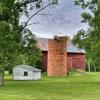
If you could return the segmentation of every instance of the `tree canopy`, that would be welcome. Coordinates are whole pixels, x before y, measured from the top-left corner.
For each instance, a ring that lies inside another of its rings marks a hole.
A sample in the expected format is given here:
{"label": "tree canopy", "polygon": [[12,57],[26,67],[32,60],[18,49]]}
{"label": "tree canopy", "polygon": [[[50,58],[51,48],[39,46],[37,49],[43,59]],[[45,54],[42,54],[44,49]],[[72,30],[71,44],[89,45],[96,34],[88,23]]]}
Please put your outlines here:
{"label": "tree canopy", "polygon": [[[11,67],[15,65],[16,64],[20,64],[24,63],[32,65],[35,64],[37,66],[39,66],[40,60],[40,50],[37,48],[35,39],[34,38],[32,34],[29,29],[26,28],[29,21],[36,15],[41,11],[52,4],[57,4],[58,0],[48,0],[48,4],[47,5],[43,5],[43,1],[41,0],[7,0],[0,0],[0,66],[6,67],[7,66]],[[20,17],[24,14],[28,17],[28,20],[21,25],[19,22]],[[30,10],[34,10],[32,9],[36,9],[36,11],[33,15],[29,16],[28,14]],[[28,46],[23,46],[26,45]]]}

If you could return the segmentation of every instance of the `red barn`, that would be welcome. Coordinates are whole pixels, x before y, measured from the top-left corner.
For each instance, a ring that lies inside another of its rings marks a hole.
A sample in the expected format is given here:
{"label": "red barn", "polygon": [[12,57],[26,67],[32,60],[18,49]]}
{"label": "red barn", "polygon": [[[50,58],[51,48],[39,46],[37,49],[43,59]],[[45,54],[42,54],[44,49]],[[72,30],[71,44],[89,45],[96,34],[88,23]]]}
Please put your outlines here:
{"label": "red barn", "polygon": [[[67,60],[66,58],[67,62],[67,66],[65,66],[69,68],[67,69],[75,69],[73,70],[80,69],[85,70],[85,50],[81,49],[80,49],[76,46],[69,42],[67,44],[66,50],[67,48],[66,52],[67,50],[66,54],[67,52]],[[47,71],[47,65],[48,61],[47,63],[48,55],[48,39],[44,38],[38,38],[38,47],[41,49],[42,53],[42,60],[41,58],[42,62],[42,69],[45,71]]]}

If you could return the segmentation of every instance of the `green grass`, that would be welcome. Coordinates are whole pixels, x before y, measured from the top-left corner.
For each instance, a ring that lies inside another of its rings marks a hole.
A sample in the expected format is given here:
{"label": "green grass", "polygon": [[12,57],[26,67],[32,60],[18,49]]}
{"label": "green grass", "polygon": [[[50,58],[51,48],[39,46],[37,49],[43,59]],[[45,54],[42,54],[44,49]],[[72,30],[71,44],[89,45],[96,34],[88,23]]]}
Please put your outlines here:
{"label": "green grass", "polygon": [[5,76],[5,85],[2,87],[0,87],[0,100],[100,100],[100,74],[99,72],[97,73],[71,73],[66,77],[60,78],[62,77],[47,77],[47,76],[43,74],[42,77],[42,79],[38,81],[15,81],[11,80],[11,76]]}

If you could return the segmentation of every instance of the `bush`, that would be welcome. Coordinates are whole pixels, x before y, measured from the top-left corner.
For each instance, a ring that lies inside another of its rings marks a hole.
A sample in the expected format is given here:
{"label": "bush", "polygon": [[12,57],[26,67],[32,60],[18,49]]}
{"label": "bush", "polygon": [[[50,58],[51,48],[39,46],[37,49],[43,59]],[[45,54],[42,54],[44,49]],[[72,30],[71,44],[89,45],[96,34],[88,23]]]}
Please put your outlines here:
{"label": "bush", "polygon": [[100,72],[100,66],[97,66],[96,69],[96,71]]}

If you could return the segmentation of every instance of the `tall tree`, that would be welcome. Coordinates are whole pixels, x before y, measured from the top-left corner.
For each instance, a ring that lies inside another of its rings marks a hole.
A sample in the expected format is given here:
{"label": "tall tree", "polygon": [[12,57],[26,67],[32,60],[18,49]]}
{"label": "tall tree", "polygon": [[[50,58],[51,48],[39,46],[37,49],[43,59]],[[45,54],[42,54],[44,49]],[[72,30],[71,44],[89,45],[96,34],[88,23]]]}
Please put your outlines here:
{"label": "tall tree", "polygon": [[[40,53],[36,51],[39,51],[36,46],[34,40],[34,38],[28,39],[30,38],[27,38],[28,44],[27,49],[26,51],[26,47],[23,47],[22,40],[25,35],[25,30],[30,20],[36,15],[44,9],[51,5],[52,4],[57,4],[57,0],[48,0],[48,4],[44,5],[43,4],[44,1],[40,0],[10,0],[0,0],[0,65],[5,67],[6,66],[13,66],[15,65],[17,60],[15,59],[20,55],[24,55],[26,57],[25,55],[27,54],[28,59],[29,57],[31,58],[33,52],[35,54],[33,58],[36,59],[35,58],[37,59],[38,58]],[[28,20],[21,25],[19,24],[19,20],[20,18],[23,14],[27,16],[28,18]],[[33,10],[36,9],[36,11],[33,15],[29,16],[30,9],[31,10]],[[31,34],[29,33],[31,32],[27,31],[28,34]],[[32,54],[28,55],[30,51],[31,53]],[[36,63],[35,59],[34,61],[32,61]],[[31,35],[30,35],[31,37],[33,36]],[[33,42],[33,46],[32,44]],[[36,57],[37,55],[37,58]]]}
{"label": "tall tree", "polygon": [[[100,38],[99,40],[100,34],[100,0],[76,0],[75,3],[77,5],[79,5],[83,8],[81,9],[86,9],[85,12],[84,11],[81,15],[83,19],[81,22],[83,23],[87,23],[89,27],[87,31],[83,30],[83,29],[78,32],[73,38],[73,42],[74,44],[78,44],[80,48],[84,48],[86,50],[87,54],[87,61],[88,59],[90,63],[90,59],[92,60],[91,64],[94,68],[94,70],[97,70],[95,69],[100,70],[99,66],[100,64],[99,59],[100,61],[99,57],[100,59],[100,55],[96,55],[99,54],[99,48]],[[96,65],[96,69],[95,68]]]}

